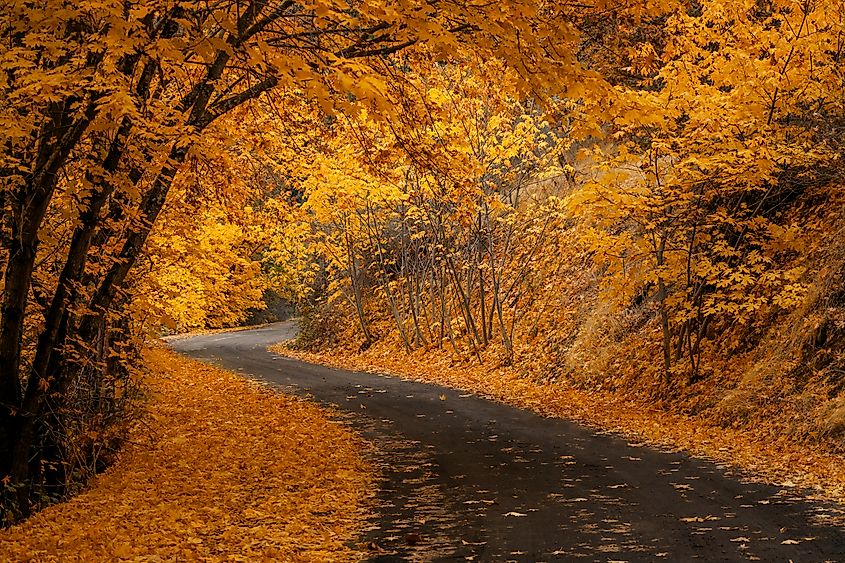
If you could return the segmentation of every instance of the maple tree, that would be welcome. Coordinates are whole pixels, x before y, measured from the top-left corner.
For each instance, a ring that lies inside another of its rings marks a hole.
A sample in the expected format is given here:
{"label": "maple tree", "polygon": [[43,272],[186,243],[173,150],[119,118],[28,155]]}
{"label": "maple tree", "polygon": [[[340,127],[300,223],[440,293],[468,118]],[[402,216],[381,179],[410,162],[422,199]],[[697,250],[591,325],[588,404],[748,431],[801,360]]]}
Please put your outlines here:
{"label": "maple tree", "polygon": [[417,93],[386,126],[366,115],[355,114],[346,125],[332,126],[330,141],[312,156],[320,167],[297,181],[304,203],[292,206],[275,244],[289,253],[279,282],[308,303],[301,344],[348,352],[377,347],[363,356],[381,359],[402,349],[437,372],[444,362],[475,362],[491,370],[503,364],[541,380],[564,379],[663,401],[667,408],[706,414],[726,424],[765,424],[770,430],[837,449],[845,426],[841,363],[841,254],[838,248],[842,118],[842,4],[786,0],[730,2],[711,0],[663,6],[663,13],[615,12],[581,21],[578,59],[596,72],[548,99],[527,98],[495,60],[425,67],[425,54],[413,51],[417,76],[403,76]]}
{"label": "maple tree", "polygon": [[[389,312],[406,350],[431,345],[478,351],[496,339],[508,355],[513,353],[511,341],[527,285],[531,283],[530,265],[538,248],[544,243],[551,218],[557,211],[552,204],[526,212],[520,208],[539,182],[559,174],[557,159],[566,142],[530,103],[519,102],[512,75],[496,61],[480,65],[435,66],[434,70],[410,79],[422,95],[403,124],[378,124],[363,114],[333,127],[332,135],[301,185],[304,202],[287,220],[279,241],[285,250],[294,244],[311,260],[292,263],[299,273],[284,272],[294,294],[307,295],[316,264],[322,264],[328,301],[343,300],[354,312],[366,346],[373,342],[367,310],[370,288]],[[492,76],[505,77],[494,86]]]}
{"label": "maple tree", "polygon": [[675,363],[687,355],[690,378],[699,377],[701,347],[712,324],[746,323],[769,305],[787,309],[797,306],[806,288],[802,268],[783,262],[782,256],[807,250],[796,219],[784,217],[784,210],[808,188],[831,181],[841,149],[831,128],[843,108],[838,90],[841,22],[838,3],[788,2],[700,3],[696,11],[676,14],[665,23],[671,35],[651,64],[635,68],[644,86],[623,92],[613,136],[621,141],[591,152],[590,158],[600,164],[569,202],[574,216],[591,216],[595,229],[587,243],[612,273],[606,279],[624,301],[655,286],[660,309],[664,364],[667,378]]}

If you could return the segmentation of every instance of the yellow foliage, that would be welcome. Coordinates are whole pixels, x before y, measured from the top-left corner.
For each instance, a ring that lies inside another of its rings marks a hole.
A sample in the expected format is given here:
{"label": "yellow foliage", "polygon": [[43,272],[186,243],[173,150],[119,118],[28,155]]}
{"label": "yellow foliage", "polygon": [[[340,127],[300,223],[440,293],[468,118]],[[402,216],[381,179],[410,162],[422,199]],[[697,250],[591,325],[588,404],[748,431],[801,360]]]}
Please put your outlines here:
{"label": "yellow foliage", "polygon": [[221,213],[208,212],[199,224],[194,223],[191,229],[183,232],[168,232],[171,222],[163,221],[148,242],[151,259],[150,272],[135,290],[139,297],[132,303],[137,311],[136,318],[163,324],[181,332],[199,328],[217,328],[236,325],[244,319],[249,309],[257,309],[263,306],[262,296],[268,284],[255,253],[262,244],[259,227],[258,232],[249,225],[241,225],[229,222]]}
{"label": "yellow foliage", "polygon": [[[12,0],[0,16],[8,40],[0,49],[1,122],[8,140],[0,160],[0,264],[4,265],[0,387],[11,416],[44,410],[53,370],[74,380],[83,366],[108,365],[130,332],[164,323],[177,330],[236,324],[269,286],[305,305],[316,321],[332,321],[365,349],[381,339],[406,351],[448,349],[456,361],[498,359],[541,378],[564,377],[656,397],[672,397],[691,411],[707,399],[690,399],[703,385],[737,387],[726,368],[752,365],[778,322],[808,308],[814,294],[814,254],[840,243],[821,207],[838,205],[845,117],[841,56],[845,0],[642,0],[459,2],[340,0],[203,2]],[[798,357],[776,362],[786,373],[836,373],[837,316],[815,312],[788,349]],[[36,391],[34,411],[22,404],[25,388]],[[41,454],[29,443],[18,449],[8,440],[7,451]]]}
{"label": "yellow foliage", "polygon": [[[604,73],[598,86],[583,72],[580,84],[566,81],[541,113],[519,87],[521,82],[495,59],[426,65],[426,52],[411,51],[400,81],[387,83],[388,89],[411,84],[419,99],[404,100],[401,113],[386,124],[363,111],[335,124],[310,174],[302,174],[303,202],[291,215],[295,225],[275,243],[306,259],[287,262],[307,275],[309,308],[305,335],[314,340],[344,342],[365,354],[444,354],[450,361],[508,365],[535,380],[554,380],[624,393],[644,402],[659,400],[668,411],[701,413],[702,418],[766,435],[841,451],[841,353],[840,293],[819,289],[841,274],[833,248],[840,246],[840,221],[830,216],[841,204],[842,125],[845,115],[841,67],[843,2],[701,0],[695,4],[651,6],[666,11],[663,18],[638,19],[636,8],[612,22],[583,22],[592,32],[608,31],[609,37],[581,36],[581,60]],[[422,361],[420,370],[440,370]]]}

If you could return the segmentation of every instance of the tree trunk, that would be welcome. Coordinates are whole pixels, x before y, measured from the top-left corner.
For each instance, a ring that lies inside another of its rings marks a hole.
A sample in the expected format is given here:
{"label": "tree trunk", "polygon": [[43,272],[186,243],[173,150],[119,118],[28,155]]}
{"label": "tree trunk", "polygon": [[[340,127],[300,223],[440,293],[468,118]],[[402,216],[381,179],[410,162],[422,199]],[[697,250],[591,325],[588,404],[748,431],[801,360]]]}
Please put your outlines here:
{"label": "tree trunk", "polygon": [[[22,340],[25,316],[33,272],[39,244],[38,233],[58,181],[58,172],[95,115],[94,101],[89,102],[82,116],[73,121],[69,106],[76,101],[67,100],[64,104],[54,105],[47,125],[43,129],[35,167],[13,204],[14,212],[8,262],[4,276],[4,295],[0,316],[0,436],[0,475],[11,477],[12,483],[19,485],[20,499],[26,494],[24,484],[29,444],[25,448],[20,445],[23,440],[32,440],[27,428],[32,426],[34,413],[27,411],[22,394],[20,374]],[[18,508],[24,512],[28,511],[28,503],[24,502]]]}

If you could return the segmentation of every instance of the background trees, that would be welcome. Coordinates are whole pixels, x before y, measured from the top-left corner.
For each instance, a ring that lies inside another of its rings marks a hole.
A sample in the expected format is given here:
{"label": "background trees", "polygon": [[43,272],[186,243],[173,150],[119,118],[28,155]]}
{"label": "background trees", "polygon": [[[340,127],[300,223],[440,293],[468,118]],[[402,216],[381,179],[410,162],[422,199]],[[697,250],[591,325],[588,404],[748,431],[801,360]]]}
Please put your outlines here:
{"label": "background trees", "polygon": [[571,199],[574,214],[592,215],[597,232],[588,242],[598,261],[612,270],[606,281],[624,299],[654,291],[660,314],[665,375],[685,372],[692,381],[701,376],[701,353],[710,332],[723,332],[734,324],[747,325],[766,312],[791,309],[800,303],[808,284],[804,267],[789,258],[806,251],[812,235],[791,211],[804,204],[810,192],[831,182],[838,169],[841,149],[838,137],[832,133],[842,116],[839,69],[841,23],[838,3],[788,2],[741,3],[701,2],[694,9],[677,13],[667,20],[668,37],[662,46],[661,63],[642,69],[643,86],[624,92],[614,130],[620,142],[591,156],[604,164]]}
{"label": "background trees", "polygon": [[[403,109],[408,118],[388,129],[352,123],[345,134],[361,146],[331,153],[332,173],[322,171],[303,180],[305,202],[297,214],[296,242],[330,283],[318,286],[331,322],[308,332],[341,343],[351,337],[366,347],[378,338],[383,349],[425,350],[416,361],[442,347],[456,360],[513,365],[520,373],[637,393],[734,424],[745,424],[753,412],[776,411],[785,432],[810,440],[843,434],[845,405],[841,372],[842,322],[839,243],[842,98],[842,6],[840,2],[710,0],[682,3],[657,14],[620,10],[580,20],[579,60],[602,75],[585,74],[544,102],[542,114],[494,62],[434,66],[415,82],[420,95]],[[344,263],[323,250],[345,241],[355,249]],[[325,214],[342,207],[345,219],[332,224]]]}
{"label": "background trees", "polygon": [[[386,91],[385,77],[398,72],[392,55],[420,42],[441,56],[468,49],[512,60],[523,87],[541,89],[555,83],[555,72],[574,80],[580,70],[573,53],[576,20],[582,8],[523,1],[494,4],[409,2],[395,7],[376,2],[301,2],[253,0],[117,2],[49,2],[6,2],[0,15],[3,104],[0,113],[5,134],[0,176],[2,295],[0,311],[0,475],[4,475],[4,504],[13,516],[61,492],[74,473],[86,465],[62,457],[64,420],[71,416],[95,419],[103,393],[113,402],[125,392],[126,379],[116,378],[105,389],[99,384],[121,364],[111,360],[128,350],[123,344],[132,328],[125,315],[132,300],[132,273],[173,187],[186,167],[196,167],[214,151],[236,150],[239,127],[220,118],[274,90],[306,98],[327,113],[364,106],[388,116],[402,93]],[[231,140],[230,146],[213,147],[202,142],[213,132],[214,138]],[[80,400],[69,406],[70,395]]]}
{"label": "background trees", "polygon": [[[370,324],[379,319],[378,309],[389,311],[394,330],[407,350],[430,346],[449,347],[458,354],[477,354],[493,342],[512,357],[514,328],[523,315],[533,277],[530,265],[544,244],[555,210],[547,205],[535,204],[545,179],[559,175],[558,159],[566,141],[531,102],[518,100],[513,74],[496,61],[482,64],[445,65],[431,61],[425,72],[406,78],[420,94],[405,121],[379,124],[364,113],[332,126],[331,138],[301,185],[304,201],[277,240],[280,246],[298,245],[300,254],[313,257],[307,264],[291,264],[296,269],[321,264],[328,282],[322,297],[347,304],[354,313],[366,348],[376,337]],[[310,275],[288,273],[283,261],[278,268],[294,286],[293,293],[308,294],[294,287],[309,283]]]}

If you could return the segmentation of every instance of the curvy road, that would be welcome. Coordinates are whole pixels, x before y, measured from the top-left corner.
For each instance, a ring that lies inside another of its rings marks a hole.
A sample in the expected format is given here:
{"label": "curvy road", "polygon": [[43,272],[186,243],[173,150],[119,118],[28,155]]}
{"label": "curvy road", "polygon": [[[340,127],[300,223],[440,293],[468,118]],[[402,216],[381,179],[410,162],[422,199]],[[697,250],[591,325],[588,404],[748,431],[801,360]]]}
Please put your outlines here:
{"label": "curvy road", "polygon": [[339,370],[283,358],[266,350],[268,346],[295,335],[296,323],[289,321],[255,329],[172,340],[169,345],[181,353],[269,383],[283,390],[334,408],[340,417],[373,444],[372,458],[382,474],[376,505],[362,542],[372,561],[673,561],[714,561],[845,562],[845,536],[842,506],[805,500],[799,490],[762,484],[703,459],[633,444],[616,435],[598,432],[565,420],[552,419],[447,388],[378,375]]}

